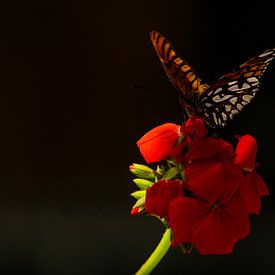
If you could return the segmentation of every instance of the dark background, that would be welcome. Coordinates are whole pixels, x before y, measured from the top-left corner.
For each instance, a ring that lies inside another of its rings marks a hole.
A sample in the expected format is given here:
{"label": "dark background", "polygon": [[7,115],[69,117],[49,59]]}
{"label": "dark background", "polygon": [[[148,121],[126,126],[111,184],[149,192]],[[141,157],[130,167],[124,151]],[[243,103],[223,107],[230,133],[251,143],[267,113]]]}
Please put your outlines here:
{"label": "dark background", "polygon": [[[133,274],[157,244],[163,231],[159,222],[149,217],[131,217],[129,213],[134,201],[129,195],[135,188],[127,166],[133,162],[143,162],[134,142],[153,127],[166,122],[180,123],[182,118],[181,111],[172,87],[164,73],[149,40],[148,34],[149,30],[157,30],[165,35],[205,81],[211,83],[223,74],[265,49],[274,46],[274,6],[271,1],[258,1],[254,2],[228,1],[215,4],[210,1],[77,1],[10,1],[0,5],[0,170],[0,274]],[[274,121],[275,113],[274,76],[275,68],[274,63],[262,80],[263,85],[255,100],[225,132],[225,136],[248,133],[253,134],[259,142],[258,160],[260,164],[258,171],[265,179],[271,191],[271,197],[263,199],[262,212],[259,217],[251,217],[252,227],[250,236],[237,244],[233,253],[227,256],[200,256],[196,251],[190,256],[184,256],[179,249],[170,250],[153,274],[248,274],[274,274],[275,270],[274,169],[275,138]],[[131,83],[168,92],[160,93],[131,89]]]}

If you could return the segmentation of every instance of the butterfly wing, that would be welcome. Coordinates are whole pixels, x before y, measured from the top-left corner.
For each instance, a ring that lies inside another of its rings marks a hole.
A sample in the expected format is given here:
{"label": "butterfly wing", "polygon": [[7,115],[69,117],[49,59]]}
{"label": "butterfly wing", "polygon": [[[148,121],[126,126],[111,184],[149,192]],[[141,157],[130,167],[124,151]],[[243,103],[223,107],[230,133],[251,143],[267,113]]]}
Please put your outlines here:
{"label": "butterfly wing", "polygon": [[233,119],[234,116],[240,113],[245,106],[249,104],[259,90],[260,80],[268,66],[275,56],[275,49],[268,49],[259,55],[242,64],[238,69],[221,77],[218,82],[212,85],[202,94],[198,98],[200,111],[198,111],[200,115],[204,117],[207,123],[213,128],[220,127],[225,127],[229,121]]}
{"label": "butterfly wing", "polygon": [[208,85],[201,83],[201,79],[197,76],[191,66],[176,53],[171,44],[166,38],[156,31],[152,31],[150,34],[150,38],[160,60],[163,67],[172,83],[178,92],[181,101],[189,114],[194,114],[195,112],[193,105],[193,101],[196,100],[199,95],[208,88]]}

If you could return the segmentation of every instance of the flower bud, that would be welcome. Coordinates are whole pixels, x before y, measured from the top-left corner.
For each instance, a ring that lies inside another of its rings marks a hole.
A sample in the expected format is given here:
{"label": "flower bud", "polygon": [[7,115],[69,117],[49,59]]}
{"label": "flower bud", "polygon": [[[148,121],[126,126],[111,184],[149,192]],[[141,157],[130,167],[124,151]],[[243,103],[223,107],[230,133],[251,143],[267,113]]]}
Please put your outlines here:
{"label": "flower bud", "polygon": [[144,207],[145,201],[145,193],[144,196],[140,197],[136,202],[133,207],[133,208],[140,207],[138,208],[143,207]]}
{"label": "flower bud", "polygon": [[150,180],[154,180],[156,172],[152,169],[149,167],[145,165],[139,164],[135,164],[135,163],[129,166],[130,172],[137,176],[137,177]]}
{"label": "flower bud", "polygon": [[138,147],[139,147],[140,151],[147,163],[158,162],[163,160],[167,158],[173,151],[178,138],[178,137],[182,135],[180,131],[180,126],[172,123],[166,123],[156,127],[151,130],[144,135],[137,143]]}
{"label": "flower bud", "polygon": [[138,187],[142,190],[146,190],[149,187],[153,185],[153,182],[145,179],[137,178],[133,180],[134,182],[137,186]]}
{"label": "flower bud", "polygon": [[140,208],[138,207],[133,207],[130,213],[132,215],[137,215],[140,211],[139,212]]}
{"label": "flower bud", "polygon": [[131,192],[131,196],[137,199],[139,199],[144,196],[145,196],[146,190],[138,190],[140,191],[136,191],[132,193]]}
{"label": "flower bud", "polygon": [[257,144],[256,140],[253,136],[249,135],[245,135],[243,136],[239,136],[238,139],[238,143],[236,148],[235,157],[235,164],[236,164],[244,169],[245,171],[250,172],[254,170],[255,168],[256,157],[257,149]]}

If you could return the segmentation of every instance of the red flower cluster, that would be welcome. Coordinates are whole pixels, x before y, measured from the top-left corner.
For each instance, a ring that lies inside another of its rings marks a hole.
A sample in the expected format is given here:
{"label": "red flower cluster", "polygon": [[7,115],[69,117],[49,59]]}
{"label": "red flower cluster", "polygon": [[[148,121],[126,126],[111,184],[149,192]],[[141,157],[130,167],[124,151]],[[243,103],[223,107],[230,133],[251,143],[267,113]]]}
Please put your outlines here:
{"label": "red flower cluster", "polygon": [[173,232],[173,246],[186,243],[192,243],[201,254],[224,254],[231,253],[236,242],[248,235],[250,229],[249,214],[259,214],[262,195],[268,195],[268,190],[264,180],[255,172],[255,165],[257,146],[256,140],[251,135],[246,135],[239,138],[235,153],[232,145],[221,139],[207,136],[208,132],[201,118],[190,118],[184,125],[180,126],[170,123],[165,124],[155,128],[142,137],[137,143],[143,156],[148,163],[161,161],[168,157],[176,159],[183,168],[185,175],[184,179],[161,180],[154,184],[146,190],[145,209],[147,213],[157,215],[166,219]]}

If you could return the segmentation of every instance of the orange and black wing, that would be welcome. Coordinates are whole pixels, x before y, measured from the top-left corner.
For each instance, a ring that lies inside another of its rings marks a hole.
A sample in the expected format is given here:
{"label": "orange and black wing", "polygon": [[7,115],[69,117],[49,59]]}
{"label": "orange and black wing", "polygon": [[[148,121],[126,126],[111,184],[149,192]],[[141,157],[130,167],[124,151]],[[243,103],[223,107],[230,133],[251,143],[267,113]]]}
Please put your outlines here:
{"label": "orange and black wing", "polygon": [[255,97],[260,85],[260,80],[270,63],[275,57],[275,49],[269,49],[254,57],[232,72],[225,75],[207,89],[198,99],[198,105],[201,107],[200,114],[213,128],[218,127],[225,127],[229,121],[231,121],[235,115],[239,114],[243,109]]}
{"label": "orange and black wing", "polygon": [[208,88],[208,85],[202,83],[200,78],[196,75],[194,71],[188,63],[179,56],[173,48],[170,42],[166,38],[156,31],[152,31],[150,34],[150,38],[160,60],[162,65],[166,72],[169,78],[179,93],[179,96],[185,107],[190,114],[195,113],[194,106],[192,106],[192,102],[201,94]]}

